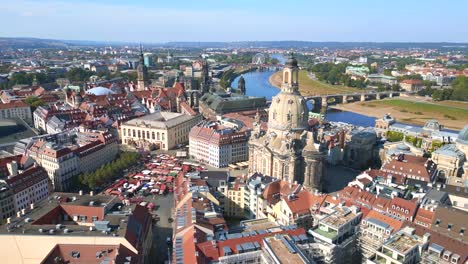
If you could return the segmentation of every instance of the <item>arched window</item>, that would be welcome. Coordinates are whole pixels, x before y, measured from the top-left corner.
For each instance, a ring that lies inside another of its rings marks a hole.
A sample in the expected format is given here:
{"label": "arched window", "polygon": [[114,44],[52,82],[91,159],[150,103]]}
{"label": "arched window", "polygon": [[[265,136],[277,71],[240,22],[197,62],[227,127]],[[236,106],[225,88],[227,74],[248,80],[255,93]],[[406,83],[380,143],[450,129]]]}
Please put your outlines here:
{"label": "arched window", "polygon": [[160,140],[160,134],[161,133],[157,132],[157,140]]}
{"label": "arched window", "polygon": [[289,166],[287,163],[284,167],[283,176],[283,180],[289,180]]}
{"label": "arched window", "polygon": [[283,82],[286,83],[290,82],[289,81],[289,72],[287,71],[285,71],[284,76]]}

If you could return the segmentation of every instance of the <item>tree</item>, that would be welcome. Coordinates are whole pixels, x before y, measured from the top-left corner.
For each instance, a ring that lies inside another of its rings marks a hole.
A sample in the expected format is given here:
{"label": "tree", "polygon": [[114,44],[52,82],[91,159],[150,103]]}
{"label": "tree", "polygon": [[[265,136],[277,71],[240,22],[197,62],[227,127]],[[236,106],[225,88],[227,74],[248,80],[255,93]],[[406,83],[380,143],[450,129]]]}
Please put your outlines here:
{"label": "tree", "polygon": [[392,73],[391,73],[393,69],[384,69],[383,74],[387,76],[392,76]]}
{"label": "tree", "polygon": [[34,111],[37,107],[45,105],[44,101],[41,99],[35,96],[30,96],[25,99],[25,103],[27,103],[32,109],[30,110]]}
{"label": "tree", "polygon": [[390,142],[395,142],[403,140],[404,136],[404,134],[400,132],[392,131],[388,131],[387,134],[387,140],[392,141]]}
{"label": "tree", "polygon": [[455,100],[464,101],[468,101],[468,76],[464,76],[460,75],[452,82],[453,91],[450,96],[450,99]]}

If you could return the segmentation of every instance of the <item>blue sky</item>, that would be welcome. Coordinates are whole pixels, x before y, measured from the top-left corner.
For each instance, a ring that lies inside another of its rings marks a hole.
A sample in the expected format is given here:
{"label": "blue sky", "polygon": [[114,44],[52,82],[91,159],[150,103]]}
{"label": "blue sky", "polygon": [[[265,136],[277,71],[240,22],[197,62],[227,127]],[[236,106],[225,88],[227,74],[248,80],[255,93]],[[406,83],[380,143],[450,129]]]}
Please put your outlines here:
{"label": "blue sky", "polygon": [[422,42],[468,42],[468,0],[437,1],[433,0],[324,0],[320,1],[314,0],[174,0],[167,1],[155,0],[93,0],[0,0],[0,37],[31,37],[82,40],[151,42],[184,41],[222,41],[279,40],[332,41],[388,41],[405,42],[409,41]]}

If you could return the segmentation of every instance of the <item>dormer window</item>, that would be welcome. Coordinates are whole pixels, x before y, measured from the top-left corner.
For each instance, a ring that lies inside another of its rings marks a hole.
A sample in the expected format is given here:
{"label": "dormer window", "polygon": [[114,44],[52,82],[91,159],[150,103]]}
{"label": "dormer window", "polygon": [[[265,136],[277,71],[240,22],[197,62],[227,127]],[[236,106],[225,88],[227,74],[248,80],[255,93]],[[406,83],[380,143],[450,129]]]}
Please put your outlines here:
{"label": "dormer window", "polygon": [[443,257],[444,260],[449,260],[450,252],[446,251],[445,250]]}

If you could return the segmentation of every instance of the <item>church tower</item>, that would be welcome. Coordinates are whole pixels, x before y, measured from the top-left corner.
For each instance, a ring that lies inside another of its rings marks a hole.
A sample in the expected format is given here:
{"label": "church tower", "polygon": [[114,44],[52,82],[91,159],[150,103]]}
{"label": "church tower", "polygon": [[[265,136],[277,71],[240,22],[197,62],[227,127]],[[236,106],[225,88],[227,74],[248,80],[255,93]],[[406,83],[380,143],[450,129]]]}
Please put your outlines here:
{"label": "church tower", "polygon": [[326,158],[324,154],[320,152],[315,148],[314,141],[314,137],[312,132],[306,132],[304,140],[306,145],[302,151],[302,155],[304,158],[304,174],[303,185],[305,189],[311,190],[315,190],[322,191],[323,177],[324,177],[326,168],[325,163]]}
{"label": "church tower", "polygon": [[37,79],[37,75],[34,75],[32,83],[32,86],[38,86],[39,84]]}
{"label": "church tower", "polygon": [[325,172],[325,155],[318,150],[315,144],[315,139],[312,132],[309,131],[308,116],[309,111],[304,97],[300,94],[298,78],[299,73],[298,62],[292,55],[288,58],[282,73],[283,79],[280,93],[273,97],[268,113],[268,129],[264,132],[257,124],[249,141],[249,173],[257,172],[290,182],[297,182],[303,184],[304,187],[310,190],[321,190]]}
{"label": "church tower", "polygon": [[246,90],[245,81],[244,77],[241,75],[238,82],[237,92],[240,94],[244,95],[246,94]]}
{"label": "church tower", "polygon": [[201,82],[202,94],[209,92],[209,73],[208,64],[206,60],[204,59],[202,63],[202,78]]}
{"label": "church tower", "polygon": [[144,90],[145,90],[145,86],[147,82],[147,68],[144,64],[144,57],[141,44],[140,43],[140,48],[139,63],[137,67],[137,90],[141,91]]}

